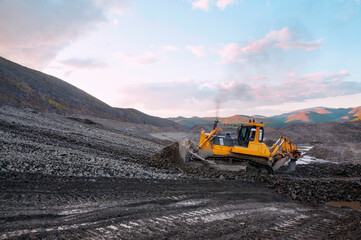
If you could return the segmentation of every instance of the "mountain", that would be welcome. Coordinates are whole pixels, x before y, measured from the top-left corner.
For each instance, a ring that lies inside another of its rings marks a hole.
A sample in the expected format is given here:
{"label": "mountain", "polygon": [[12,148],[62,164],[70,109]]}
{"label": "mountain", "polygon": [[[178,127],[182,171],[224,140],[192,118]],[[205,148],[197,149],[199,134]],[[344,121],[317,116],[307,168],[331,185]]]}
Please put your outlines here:
{"label": "mountain", "polygon": [[349,108],[330,108],[318,107],[316,108],[299,110],[294,112],[284,114],[271,117],[269,118],[278,121],[283,122],[287,124],[294,123],[318,123],[335,121],[338,122],[346,122],[354,119],[361,115],[361,107]]}
{"label": "mountain", "polygon": [[350,121],[354,122],[357,121],[361,121],[361,116],[360,116],[354,119]]}
{"label": "mountain", "polygon": [[215,121],[213,120],[209,120],[198,117],[187,118],[183,117],[179,117],[175,118],[168,118],[168,119],[173,121],[177,123],[190,129],[191,128],[196,125],[199,124],[211,124]]}
{"label": "mountain", "polygon": [[[350,108],[330,108],[318,107],[299,110],[283,114],[270,117],[266,117],[257,115],[252,116],[242,115],[236,115],[228,117],[218,118],[219,121],[224,124],[235,125],[239,125],[240,123],[247,122],[251,119],[255,119],[256,122],[261,122],[265,123],[269,127],[275,127],[277,128],[289,125],[293,123],[311,123],[334,122],[346,122],[358,119],[360,119],[361,115],[361,105],[360,107]],[[205,117],[201,118],[197,117],[188,118],[182,117],[175,118],[177,119],[167,118],[190,128],[198,124],[208,124],[212,123],[217,119],[214,117]]]}
{"label": "mountain", "polygon": [[78,114],[79,115],[86,115],[123,121],[141,124],[150,124],[159,127],[170,127],[178,129],[184,128],[181,125],[169,120],[151,116],[134,109],[128,108],[114,108],[87,93],[64,81],[53,76],[25,67],[1,57],[0,58],[0,105],[8,105],[19,108],[30,108],[45,112],[51,112],[66,115]]}

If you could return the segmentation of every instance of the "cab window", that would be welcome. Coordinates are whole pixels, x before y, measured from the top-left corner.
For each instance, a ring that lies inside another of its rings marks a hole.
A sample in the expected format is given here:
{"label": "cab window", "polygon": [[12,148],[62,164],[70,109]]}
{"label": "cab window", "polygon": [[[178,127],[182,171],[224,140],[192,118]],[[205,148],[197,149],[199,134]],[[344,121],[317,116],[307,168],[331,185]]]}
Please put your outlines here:
{"label": "cab window", "polygon": [[263,135],[264,131],[264,128],[262,127],[260,128],[259,137],[259,142],[263,142],[263,138],[264,134]]}
{"label": "cab window", "polygon": [[256,128],[252,128],[250,134],[249,140],[252,141],[256,140],[255,139],[256,132]]}

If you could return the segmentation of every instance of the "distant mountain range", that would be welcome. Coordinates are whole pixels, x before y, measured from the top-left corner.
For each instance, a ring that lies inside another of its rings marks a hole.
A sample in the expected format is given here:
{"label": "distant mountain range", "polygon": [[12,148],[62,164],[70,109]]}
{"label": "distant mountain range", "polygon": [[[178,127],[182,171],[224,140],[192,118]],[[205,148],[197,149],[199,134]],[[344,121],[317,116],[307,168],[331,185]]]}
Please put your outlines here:
{"label": "distant mountain range", "polygon": [[170,127],[180,129],[184,127],[167,119],[151,116],[134,109],[128,108],[114,108],[85,92],[62,80],[47,74],[20,65],[1,57],[0,58],[0,105],[8,105],[20,108],[30,108],[45,112],[52,112],[65,115],[70,115],[74,114],[83,115],[87,115],[141,124],[148,124],[160,127]]}
{"label": "distant mountain range", "polygon": [[[268,127],[281,127],[295,123],[310,123],[333,122],[345,122],[352,121],[361,120],[361,106],[353,108],[331,108],[319,107],[304,109],[270,117],[260,116],[235,115],[230,117],[219,118],[218,120],[224,124],[238,124],[249,121],[249,119],[255,119],[256,122],[261,122],[265,123]],[[198,117],[186,118],[181,116],[176,118],[167,118],[188,128],[192,128],[194,126],[198,124],[209,124],[213,123],[216,118],[214,117],[204,117],[202,118]]]}

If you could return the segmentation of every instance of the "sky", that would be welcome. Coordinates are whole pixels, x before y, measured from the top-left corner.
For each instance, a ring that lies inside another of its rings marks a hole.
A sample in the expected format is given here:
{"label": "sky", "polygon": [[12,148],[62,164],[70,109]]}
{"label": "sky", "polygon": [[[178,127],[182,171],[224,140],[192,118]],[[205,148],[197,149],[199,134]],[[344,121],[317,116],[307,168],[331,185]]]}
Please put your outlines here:
{"label": "sky", "polygon": [[188,0],[6,0],[0,0],[0,56],[57,77],[83,90],[114,107],[135,108],[148,114],[163,117],[219,116],[224,117],[238,114],[271,116],[299,109],[322,106],[332,108],[361,106],[361,4],[360,0]]}

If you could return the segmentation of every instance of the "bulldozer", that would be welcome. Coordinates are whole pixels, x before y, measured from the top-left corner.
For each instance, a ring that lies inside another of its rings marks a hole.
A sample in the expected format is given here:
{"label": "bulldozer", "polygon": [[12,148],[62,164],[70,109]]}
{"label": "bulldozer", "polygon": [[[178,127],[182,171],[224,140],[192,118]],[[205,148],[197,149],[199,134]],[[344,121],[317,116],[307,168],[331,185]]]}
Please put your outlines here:
{"label": "bulldozer", "polygon": [[280,137],[278,141],[269,148],[264,142],[264,124],[251,122],[247,123],[242,123],[237,129],[237,136],[233,139],[229,132],[222,136],[223,130],[217,127],[217,121],[216,121],[211,132],[207,134],[202,128],[199,141],[198,149],[195,149],[195,144],[192,144],[190,140],[185,141],[183,145],[186,151],[195,159],[207,162],[209,164],[217,166],[224,165],[238,165],[240,169],[246,170],[248,172],[254,172],[264,174],[273,174],[282,166],[288,162],[288,171],[295,170],[297,159],[302,155],[292,142],[286,137]]}

